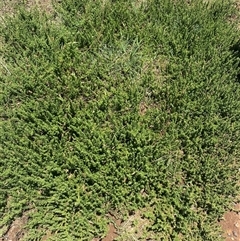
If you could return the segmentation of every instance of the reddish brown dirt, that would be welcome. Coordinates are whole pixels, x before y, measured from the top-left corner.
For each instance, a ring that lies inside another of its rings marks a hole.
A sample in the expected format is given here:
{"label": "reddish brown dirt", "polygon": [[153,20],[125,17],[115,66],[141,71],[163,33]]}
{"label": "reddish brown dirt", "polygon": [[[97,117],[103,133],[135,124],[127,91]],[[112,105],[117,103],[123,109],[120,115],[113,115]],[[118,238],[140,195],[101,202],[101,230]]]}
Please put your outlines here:
{"label": "reddish brown dirt", "polygon": [[108,230],[106,236],[102,238],[95,238],[91,241],[114,241],[118,236],[118,228],[121,226],[122,220],[115,215],[113,214],[108,214],[108,219],[109,217],[110,222],[108,226]]}
{"label": "reddish brown dirt", "polygon": [[25,213],[22,217],[18,218],[12,223],[3,237],[0,237],[0,241],[20,241],[23,237],[25,232],[24,231],[24,227],[27,223],[28,219],[28,215],[26,214]]}
{"label": "reddish brown dirt", "polygon": [[222,227],[224,233],[223,236],[225,239],[225,241],[240,241],[240,203],[234,206],[233,211],[230,211],[224,214],[223,218],[220,222],[220,226]]}
{"label": "reddish brown dirt", "polygon": [[95,238],[91,241],[114,241],[118,236],[117,230],[115,226],[111,223],[110,223],[108,227],[108,232],[107,234],[104,238],[100,239],[102,238],[98,239],[100,238]]}
{"label": "reddish brown dirt", "polygon": [[[240,241],[240,203],[234,206],[233,210],[225,213],[222,219],[219,223],[223,231],[223,236],[225,241]],[[25,214],[20,218],[18,218],[12,223],[3,237],[0,237],[0,241],[21,241],[23,237],[26,233],[23,227],[27,224],[28,216],[29,215]],[[110,221],[108,226],[108,230],[106,236],[102,238],[95,238],[91,241],[114,241],[119,235],[119,230],[123,229],[123,226],[126,226],[122,221],[114,216],[109,214],[109,219]],[[49,234],[43,237],[42,241],[46,241],[51,235]],[[126,229],[130,229],[132,228],[127,226]],[[124,230],[127,231],[128,233],[128,230]]]}
{"label": "reddish brown dirt", "polygon": [[[112,241],[116,238],[118,237],[117,229],[116,228],[113,223],[110,223],[108,229],[109,227],[109,230],[106,236],[106,237],[103,238],[102,241]],[[118,223],[119,225],[121,224],[119,223]]]}

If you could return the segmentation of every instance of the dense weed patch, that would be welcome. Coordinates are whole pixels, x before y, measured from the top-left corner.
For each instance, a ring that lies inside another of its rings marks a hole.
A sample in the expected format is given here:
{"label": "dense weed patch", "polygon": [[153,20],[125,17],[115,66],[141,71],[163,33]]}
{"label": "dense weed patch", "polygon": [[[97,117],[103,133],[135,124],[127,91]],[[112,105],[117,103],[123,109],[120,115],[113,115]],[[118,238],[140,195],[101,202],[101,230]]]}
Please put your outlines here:
{"label": "dense weed patch", "polygon": [[40,13],[36,10],[28,11],[20,9],[14,17],[6,18],[1,30],[2,45],[1,53],[7,66],[1,70],[1,107],[0,136],[1,188],[0,194],[1,226],[8,224],[26,210],[32,210],[28,226],[28,240],[39,240],[47,229],[54,233],[53,240],[90,240],[94,237],[105,236],[107,220],[106,215],[110,210],[122,210],[126,213],[143,208],[150,209],[144,215],[152,221],[148,231],[154,231],[157,240],[218,240],[219,234],[214,224],[237,194],[240,133],[240,88],[237,79],[239,60],[230,48],[238,41],[238,34],[234,25],[226,21],[231,13],[231,4],[217,2],[210,4],[194,1],[153,0],[140,3],[136,1],[84,1],[66,0],[54,5],[56,11],[54,16]]}

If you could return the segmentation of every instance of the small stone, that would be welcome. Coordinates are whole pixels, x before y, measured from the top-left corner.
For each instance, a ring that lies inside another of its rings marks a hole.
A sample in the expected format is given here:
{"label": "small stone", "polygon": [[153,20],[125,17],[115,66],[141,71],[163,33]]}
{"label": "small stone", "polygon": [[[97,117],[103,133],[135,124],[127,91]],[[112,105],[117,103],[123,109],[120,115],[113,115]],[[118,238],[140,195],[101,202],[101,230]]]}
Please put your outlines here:
{"label": "small stone", "polygon": [[232,231],[233,236],[238,237],[238,233],[236,231]]}

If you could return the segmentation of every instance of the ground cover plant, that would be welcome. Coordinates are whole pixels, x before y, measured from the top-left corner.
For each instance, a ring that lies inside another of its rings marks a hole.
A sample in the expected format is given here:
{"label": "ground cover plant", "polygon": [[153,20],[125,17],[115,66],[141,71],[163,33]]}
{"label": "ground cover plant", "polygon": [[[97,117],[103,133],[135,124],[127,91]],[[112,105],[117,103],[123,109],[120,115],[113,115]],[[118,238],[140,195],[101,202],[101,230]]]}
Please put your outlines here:
{"label": "ground cover plant", "polygon": [[230,3],[225,2],[179,1],[167,0],[135,1],[68,0],[53,3],[54,11],[51,15],[35,9],[27,10],[20,7],[14,16],[4,18],[4,23],[1,27],[1,75],[0,166],[1,170],[0,187],[1,236],[7,231],[6,227],[16,218],[27,212],[29,216],[26,240],[40,240],[46,232],[52,233],[50,240],[91,240],[95,237],[104,237],[108,221],[107,214],[112,211],[122,212],[125,219],[131,213],[144,210],[141,215],[150,221],[147,232],[142,234],[142,240],[147,240],[149,233],[156,235],[151,240],[216,240],[221,239],[215,223],[237,194],[239,158],[240,94],[238,75],[238,54],[235,47],[239,37],[235,25],[228,20],[234,13]]}

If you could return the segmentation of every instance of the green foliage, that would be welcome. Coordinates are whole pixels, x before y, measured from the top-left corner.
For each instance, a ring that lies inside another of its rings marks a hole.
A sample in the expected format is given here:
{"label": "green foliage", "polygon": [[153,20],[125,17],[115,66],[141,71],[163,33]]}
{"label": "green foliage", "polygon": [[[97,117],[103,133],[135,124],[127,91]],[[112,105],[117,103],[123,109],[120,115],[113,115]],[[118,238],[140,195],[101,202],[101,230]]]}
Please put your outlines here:
{"label": "green foliage", "polygon": [[156,240],[217,240],[219,234],[214,228],[214,223],[237,193],[239,150],[240,89],[237,80],[238,60],[230,49],[237,40],[236,28],[226,20],[231,13],[230,5],[221,3],[207,4],[197,1],[186,3],[187,1],[154,0],[137,4],[132,1],[88,1],[67,0],[55,5],[56,12],[53,17],[34,11],[20,10],[15,16],[7,19],[1,30],[3,45],[1,52],[10,73],[2,71],[0,81],[2,91],[0,95],[1,109],[0,149],[1,183],[0,195],[1,225],[7,224],[26,210],[32,210],[28,230],[28,240],[39,240],[46,230],[51,230],[54,240],[90,240],[105,233],[107,221],[105,215],[112,209],[132,210],[152,206],[154,211],[148,215],[153,223],[151,230],[156,233]]}

